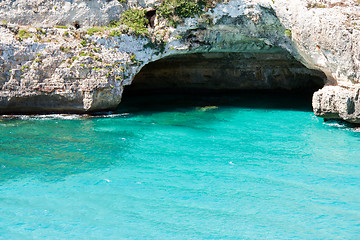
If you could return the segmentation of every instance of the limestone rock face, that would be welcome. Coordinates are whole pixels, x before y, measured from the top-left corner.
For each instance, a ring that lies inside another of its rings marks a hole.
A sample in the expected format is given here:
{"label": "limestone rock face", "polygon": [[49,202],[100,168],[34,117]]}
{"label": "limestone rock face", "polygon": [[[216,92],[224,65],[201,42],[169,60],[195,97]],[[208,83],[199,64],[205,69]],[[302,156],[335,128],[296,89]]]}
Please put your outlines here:
{"label": "limestone rock face", "polygon": [[277,15],[286,28],[291,29],[292,39],[296,44],[298,51],[304,60],[302,62],[311,68],[316,68],[322,70],[327,76],[330,84],[346,82],[360,83],[360,5],[354,1],[349,0],[345,1],[330,0],[316,1],[293,1],[280,0],[275,1],[274,8]]}
{"label": "limestone rock face", "polygon": [[158,0],[128,0],[126,1],[110,0],[39,0],[8,0],[4,1],[0,1],[0,20],[5,20],[10,23],[24,25],[29,25],[39,27],[52,27],[55,25],[72,25],[77,22],[82,27],[101,26],[108,25],[111,21],[118,20],[122,12],[127,8],[144,7],[144,8],[153,6],[160,1]]}
{"label": "limestone rock face", "polygon": [[[142,47],[147,41],[137,39],[131,36],[114,37],[107,39],[100,35],[83,38],[77,36],[86,34],[79,31],[71,31],[67,29],[45,29],[25,28],[29,36],[20,42],[9,28],[0,28],[0,37],[1,41],[0,48],[1,57],[0,94],[0,113],[26,113],[49,112],[71,112],[78,113],[114,109],[120,103],[123,87],[132,78],[139,67],[131,58],[137,52],[139,56],[150,52]],[[123,49],[117,52],[115,47]]]}
{"label": "limestone rock face", "polygon": [[108,24],[110,20],[117,20],[119,15],[123,12],[123,6],[116,0],[107,1],[97,0],[88,1],[78,0],[66,0],[62,1],[54,0],[8,0],[0,2],[0,19],[5,20],[10,23],[40,27],[52,27],[55,25],[73,25],[76,21],[82,26],[104,25]]}
{"label": "limestone rock face", "polygon": [[[186,19],[176,27],[171,27],[164,19],[157,17],[153,28],[149,27],[149,37],[139,37],[124,25],[112,29],[104,28],[89,30],[89,27],[107,25],[114,20],[118,20],[122,12],[130,8],[147,9],[159,5],[161,0],[130,0],[125,3],[115,0],[66,0],[62,1],[50,0],[10,0],[0,2],[0,113],[43,112],[86,112],[113,109],[120,103],[124,86],[132,84],[145,87],[157,87],[161,84],[167,83],[176,87],[190,87],[238,89],[304,88],[315,85],[338,85],[334,87],[326,87],[314,95],[314,112],[321,117],[336,117],[355,122],[359,120],[356,92],[360,83],[360,6],[356,1],[320,0],[238,0],[224,1],[200,17]],[[182,68],[175,70],[171,64],[175,61]],[[170,74],[175,81],[171,82],[163,77]],[[54,25],[67,25],[59,28]],[[155,79],[163,79],[162,83]]]}
{"label": "limestone rock face", "polygon": [[341,119],[353,123],[360,123],[360,87],[353,87],[327,86],[314,93],[313,98],[313,107],[315,115],[325,118],[336,119]]}

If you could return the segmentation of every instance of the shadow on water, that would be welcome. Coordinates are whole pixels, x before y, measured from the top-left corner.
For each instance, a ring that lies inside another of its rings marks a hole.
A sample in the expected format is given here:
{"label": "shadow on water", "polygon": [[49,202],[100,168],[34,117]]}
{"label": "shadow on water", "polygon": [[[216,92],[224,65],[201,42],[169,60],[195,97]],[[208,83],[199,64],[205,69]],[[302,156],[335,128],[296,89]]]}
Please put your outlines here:
{"label": "shadow on water", "polygon": [[[117,113],[131,113],[129,118],[125,117],[106,118],[106,115],[96,115],[96,117],[78,117],[74,119],[40,119],[34,118],[24,119],[0,119],[0,182],[12,179],[27,177],[33,177],[46,181],[56,181],[61,180],[70,175],[82,173],[100,169],[105,169],[119,163],[127,153],[140,138],[130,129],[135,124],[142,124],[140,128],[146,128],[151,123],[192,127],[205,121],[217,121],[216,116],[200,112],[196,114],[185,114],[188,110],[216,107],[224,109],[233,107],[251,109],[269,109],[302,111],[311,112],[311,101],[312,93],[306,92],[295,92],[273,91],[254,92],[250,91],[202,92],[192,90],[188,91],[137,93],[126,92],[121,103],[113,116]],[[135,121],[124,121],[139,114],[145,116],[149,114],[162,112],[183,112],[184,114],[173,114],[162,116],[156,116],[156,119],[146,117]],[[120,139],[130,139],[131,141],[124,141]]]}
{"label": "shadow on water", "polygon": [[119,113],[123,112],[138,113],[172,111],[177,111],[180,109],[200,108],[209,106],[224,107],[232,107],[256,109],[290,110],[312,112],[312,106],[311,104],[313,92],[279,91],[204,91],[183,89],[183,90],[167,90],[135,92],[127,92],[125,89],[122,101],[115,112]]}

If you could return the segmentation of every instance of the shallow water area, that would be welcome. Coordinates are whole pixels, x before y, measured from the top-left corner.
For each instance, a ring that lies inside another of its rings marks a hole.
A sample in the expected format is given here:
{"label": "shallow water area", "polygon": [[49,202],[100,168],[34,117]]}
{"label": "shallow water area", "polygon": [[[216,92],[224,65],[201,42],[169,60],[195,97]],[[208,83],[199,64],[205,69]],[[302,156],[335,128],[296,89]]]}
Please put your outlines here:
{"label": "shallow water area", "polygon": [[98,239],[357,239],[360,235],[360,131],[345,124],[334,122],[326,122],[314,116],[311,110],[311,97],[293,94],[270,94],[238,93],[225,96],[188,94],[182,95],[128,96],[116,112],[93,116],[71,115],[56,115],[24,116],[10,119],[0,118],[0,237],[6,239],[87,239],[91,238]]}

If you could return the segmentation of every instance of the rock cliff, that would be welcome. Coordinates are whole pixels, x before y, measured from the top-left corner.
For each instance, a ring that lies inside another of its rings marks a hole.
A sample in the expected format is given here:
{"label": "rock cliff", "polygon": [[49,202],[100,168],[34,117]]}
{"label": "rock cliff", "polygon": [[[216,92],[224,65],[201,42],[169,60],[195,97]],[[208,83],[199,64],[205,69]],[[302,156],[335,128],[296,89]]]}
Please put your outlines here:
{"label": "rock cliff", "polygon": [[[352,122],[360,122],[360,102],[359,98],[360,78],[360,1],[310,0],[256,0],[204,1],[200,8],[199,1],[186,1],[176,9],[171,8],[172,1],[145,0],[141,1],[105,0],[85,0],[43,1],[10,0],[0,2],[0,113],[54,112],[87,112],[114,109],[120,102],[124,87],[133,83],[140,88],[159,87],[180,87],[226,89],[296,89],[327,85],[313,96],[313,104],[315,115],[327,118],[339,118]],[[123,16],[130,16],[130,23],[125,21],[117,22]],[[135,24],[145,17],[147,26]]]}

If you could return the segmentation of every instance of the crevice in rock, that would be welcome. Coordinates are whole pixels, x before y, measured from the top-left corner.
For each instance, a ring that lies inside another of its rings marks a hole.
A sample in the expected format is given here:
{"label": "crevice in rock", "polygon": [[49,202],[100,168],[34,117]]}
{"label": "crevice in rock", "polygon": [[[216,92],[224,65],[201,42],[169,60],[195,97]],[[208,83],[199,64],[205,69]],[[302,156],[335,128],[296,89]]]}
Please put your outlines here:
{"label": "crevice in rock", "polygon": [[154,28],[155,24],[156,14],[156,10],[150,10],[145,13],[145,17],[147,18],[149,22],[149,26],[152,28]]}
{"label": "crevice in rock", "polygon": [[355,113],[355,106],[354,99],[348,99],[347,102],[347,113],[350,115],[354,113]]}
{"label": "crevice in rock", "polygon": [[73,24],[75,28],[75,29],[79,29],[80,28],[80,24],[78,22],[74,22],[74,24]]}

